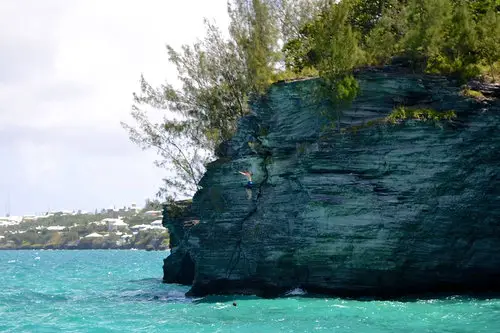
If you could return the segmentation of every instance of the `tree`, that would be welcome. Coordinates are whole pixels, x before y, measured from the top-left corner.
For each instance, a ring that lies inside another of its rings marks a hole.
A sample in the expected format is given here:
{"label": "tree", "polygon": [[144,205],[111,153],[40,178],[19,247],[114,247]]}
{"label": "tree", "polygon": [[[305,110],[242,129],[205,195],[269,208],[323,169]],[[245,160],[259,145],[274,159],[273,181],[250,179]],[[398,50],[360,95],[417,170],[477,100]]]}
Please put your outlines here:
{"label": "tree", "polygon": [[496,62],[500,60],[500,12],[491,7],[480,20],[478,25],[479,27],[479,38],[478,47],[481,58],[485,61],[489,68],[490,74],[492,78],[495,82],[495,73],[494,66]]}
{"label": "tree", "polygon": [[[206,20],[207,35],[204,40],[196,42],[193,46],[184,45],[180,53],[167,45],[169,59],[176,67],[182,87],[178,89],[168,83],[154,89],[141,75],[141,92],[134,95],[134,104],[132,108],[132,115],[136,122],[136,128],[122,122],[122,126],[129,131],[131,140],[144,149],[155,148],[161,158],[156,164],[170,171],[173,176],[165,179],[165,186],[160,189],[159,195],[175,193],[188,196],[198,189],[198,183],[204,171],[204,165],[212,159],[216,147],[222,142],[229,139],[235,131],[237,119],[249,112],[247,104],[250,85],[248,81],[246,63],[234,41],[224,39],[219,29]],[[152,123],[147,111],[151,108],[166,111],[162,123]]]}
{"label": "tree", "polygon": [[389,63],[392,57],[397,54],[402,53],[401,38],[405,36],[408,30],[408,26],[407,22],[404,18],[408,17],[407,11],[407,7],[401,0],[388,0],[384,2],[384,6],[380,15],[370,31],[364,36],[363,40],[367,58],[367,63],[377,65]]}
{"label": "tree", "polygon": [[313,21],[308,23],[301,29],[299,38],[289,41],[284,48],[287,58],[292,63],[286,64],[291,68],[298,72],[304,67],[311,66],[317,68],[321,77],[328,81],[335,80],[339,77],[351,72],[353,68],[362,63],[363,53],[359,45],[359,33],[353,29],[349,22],[350,15],[352,14],[352,1],[346,0],[339,3],[334,3],[326,5],[322,8],[318,17]]}
{"label": "tree", "polygon": [[[500,0],[466,0],[473,16],[477,23],[488,11],[492,11],[500,14]],[[457,1],[464,1],[462,0],[454,0]]]}
{"label": "tree", "polygon": [[353,9],[349,19],[351,26],[355,29],[361,32],[363,36],[367,35],[374,27],[377,23],[381,16],[389,1],[387,0],[356,0],[353,5]]}
{"label": "tree", "polygon": [[313,21],[303,27],[300,37],[287,43],[284,48],[287,61],[287,67],[298,73],[308,67],[313,67],[318,70],[323,88],[318,91],[318,98],[328,98],[333,104],[336,112],[322,111],[322,115],[327,116],[332,124],[336,121],[338,130],[340,130],[340,109],[343,104],[351,102],[356,96],[359,90],[358,82],[352,75],[352,70],[363,62],[364,54],[359,42],[360,34],[354,30],[349,22],[353,7],[353,1],[346,0],[339,3],[325,2],[318,17]]}
{"label": "tree", "polygon": [[269,5],[264,0],[234,0],[228,4],[228,10],[231,20],[229,28],[230,34],[237,46],[246,65],[247,74],[247,78],[249,85],[249,93],[262,94],[272,82],[275,69],[275,64],[279,61],[279,57],[277,48],[279,35],[279,31],[277,23]]}
{"label": "tree", "polygon": [[462,0],[455,4],[447,36],[447,40],[445,48],[442,52],[444,56],[450,64],[450,69],[443,69],[440,73],[455,74],[464,81],[479,74],[478,63],[478,45],[476,24],[466,1]]}
{"label": "tree", "polygon": [[410,0],[408,7],[408,15],[406,18],[409,29],[403,39],[404,48],[406,52],[412,59],[415,69],[424,70],[427,65],[427,60],[438,56],[445,42],[446,30],[450,23],[452,10],[452,5],[450,0]]}
{"label": "tree", "polygon": [[144,209],[143,207],[143,211],[158,210],[162,210],[162,203],[158,200],[155,199],[155,200],[146,199]]}
{"label": "tree", "polygon": [[[135,120],[135,127],[122,123],[123,127],[128,130],[131,140],[144,149],[156,149],[160,157],[156,164],[170,171],[171,176],[163,180],[165,184],[159,191],[158,195],[175,194],[189,196],[196,191],[205,166],[214,156],[220,143],[230,139],[236,130],[237,120],[248,113],[248,101],[251,97],[263,94],[275,78],[278,63],[282,57],[278,49],[280,30],[277,21],[277,12],[271,4],[283,0],[231,0],[228,4],[228,11],[231,19],[229,28],[230,38],[226,39],[215,25],[206,20],[207,37],[191,46],[184,45],[180,52],[167,45],[168,58],[176,67],[181,88],[176,88],[171,84],[167,83],[157,88],[152,87],[141,75],[141,92],[134,95],[134,104],[132,108],[132,115]],[[165,115],[161,122],[153,122],[147,111],[152,108],[164,111]]]}
{"label": "tree", "polygon": [[280,29],[280,38],[283,45],[292,40],[299,38],[302,34],[301,31],[304,25],[316,18],[323,4],[323,0],[266,0]]}
{"label": "tree", "polygon": [[352,9],[352,3],[347,0],[331,6],[323,11],[321,20],[317,21],[313,28],[313,40],[312,47],[318,60],[316,66],[319,71],[320,76],[328,89],[332,89],[334,94],[333,98],[337,105],[341,101],[352,101],[356,95],[358,90],[358,86],[351,73],[354,68],[363,62],[364,55],[359,43],[359,35],[348,22],[349,17]]}

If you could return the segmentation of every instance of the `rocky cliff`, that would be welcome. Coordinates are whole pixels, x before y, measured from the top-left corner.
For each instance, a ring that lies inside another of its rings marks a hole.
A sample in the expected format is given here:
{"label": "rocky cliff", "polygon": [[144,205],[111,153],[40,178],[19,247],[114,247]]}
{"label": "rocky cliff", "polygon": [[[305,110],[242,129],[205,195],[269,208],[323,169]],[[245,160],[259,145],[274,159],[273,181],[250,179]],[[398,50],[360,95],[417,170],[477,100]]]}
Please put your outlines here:
{"label": "rocky cliff", "polygon": [[[430,292],[460,292],[500,290],[500,103],[494,98],[479,102],[462,96],[456,83],[443,77],[406,74],[391,69],[363,71],[357,74],[362,92],[352,105],[343,108],[338,122],[342,130],[332,130],[330,121],[321,114],[337,112],[324,101],[314,98],[317,80],[275,84],[266,96],[252,105],[253,114],[243,118],[233,139],[221,148],[219,159],[209,165],[188,212],[173,218],[165,214],[164,224],[178,235],[170,256],[164,262],[164,282],[192,285],[190,295],[238,293],[275,296],[297,287],[308,291],[335,295],[389,297]],[[383,119],[398,105],[427,107],[440,111],[455,109],[458,118],[451,122],[406,121],[394,124],[370,121]],[[246,178],[239,174],[239,170],[252,170],[255,185],[249,200],[245,188]],[[499,94],[499,88],[483,86],[486,95]]]}

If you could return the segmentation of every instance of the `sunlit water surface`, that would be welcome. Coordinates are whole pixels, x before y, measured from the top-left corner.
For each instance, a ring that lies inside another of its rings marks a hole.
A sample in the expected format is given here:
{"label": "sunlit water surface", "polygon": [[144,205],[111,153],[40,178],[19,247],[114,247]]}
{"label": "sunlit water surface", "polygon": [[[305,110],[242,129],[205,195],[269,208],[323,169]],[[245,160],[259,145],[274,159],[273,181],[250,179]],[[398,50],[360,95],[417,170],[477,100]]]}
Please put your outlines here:
{"label": "sunlit water surface", "polygon": [[400,332],[500,332],[500,299],[476,299],[464,297],[449,297],[444,299],[401,302],[397,301],[358,301],[319,297],[295,296],[271,300],[248,297],[210,297],[202,299],[192,299],[184,297],[187,287],[161,284],[161,268],[166,252],[120,251],[105,251],[0,251],[0,332],[236,332],[240,333],[307,332],[347,332],[351,333]]}

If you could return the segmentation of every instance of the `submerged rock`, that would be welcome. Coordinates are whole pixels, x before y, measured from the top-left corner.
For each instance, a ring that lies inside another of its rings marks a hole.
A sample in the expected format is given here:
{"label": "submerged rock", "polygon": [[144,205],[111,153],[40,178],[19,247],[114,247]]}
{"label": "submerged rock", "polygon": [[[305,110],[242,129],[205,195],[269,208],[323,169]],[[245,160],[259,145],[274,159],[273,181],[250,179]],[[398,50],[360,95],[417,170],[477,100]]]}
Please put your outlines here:
{"label": "submerged rock", "polygon": [[[311,80],[273,85],[266,96],[252,106],[253,114],[243,118],[233,139],[221,147],[218,160],[209,165],[187,214],[177,219],[177,237],[164,268],[166,282],[192,285],[190,295],[239,293],[275,296],[297,288],[306,291],[353,297],[362,296],[389,297],[430,292],[500,291],[500,105],[498,101],[482,103],[461,96],[458,85],[443,77],[401,74],[391,70],[367,70],[358,74],[362,93],[349,107],[345,107],[335,126],[320,114],[336,112],[327,102],[314,98],[317,81]],[[451,122],[408,121],[400,124],[378,123],[369,126],[370,121],[385,118],[397,105],[418,106],[444,111],[454,109],[458,118]],[[249,200],[245,190],[246,178],[239,174],[239,170],[252,170],[255,184]],[[172,218],[164,223],[172,228]]]}

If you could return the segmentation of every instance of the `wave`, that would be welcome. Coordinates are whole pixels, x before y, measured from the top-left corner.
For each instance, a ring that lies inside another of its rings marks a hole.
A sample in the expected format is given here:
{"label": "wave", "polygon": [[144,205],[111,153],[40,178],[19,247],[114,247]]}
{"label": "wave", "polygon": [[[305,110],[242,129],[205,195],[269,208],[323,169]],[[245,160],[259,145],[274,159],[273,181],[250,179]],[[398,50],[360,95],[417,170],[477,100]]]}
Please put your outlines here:
{"label": "wave", "polygon": [[302,296],[307,295],[307,292],[300,288],[294,288],[296,289],[291,290],[285,294],[286,297],[291,296]]}

